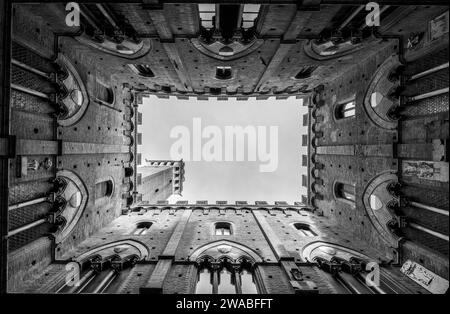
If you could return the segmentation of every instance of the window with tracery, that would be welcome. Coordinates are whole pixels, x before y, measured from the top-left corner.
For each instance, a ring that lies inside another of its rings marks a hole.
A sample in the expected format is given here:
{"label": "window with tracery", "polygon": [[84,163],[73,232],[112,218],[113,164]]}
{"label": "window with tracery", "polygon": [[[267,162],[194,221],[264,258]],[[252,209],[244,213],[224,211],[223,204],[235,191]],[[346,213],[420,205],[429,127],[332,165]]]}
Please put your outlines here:
{"label": "window with tracery", "polygon": [[56,293],[114,293],[118,287],[117,284],[122,273],[128,272],[138,261],[144,259],[147,253],[146,248],[140,243],[127,240],[125,241],[119,241],[116,246],[109,244],[86,253],[70,262],[66,268],[68,272],[63,284],[56,290]]}
{"label": "window with tracery", "polygon": [[223,258],[219,261],[214,261],[207,258],[198,263],[198,274],[195,291],[196,294],[258,294],[258,288],[254,272],[254,266],[248,261],[244,259],[239,262],[233,262],[231,259]]}

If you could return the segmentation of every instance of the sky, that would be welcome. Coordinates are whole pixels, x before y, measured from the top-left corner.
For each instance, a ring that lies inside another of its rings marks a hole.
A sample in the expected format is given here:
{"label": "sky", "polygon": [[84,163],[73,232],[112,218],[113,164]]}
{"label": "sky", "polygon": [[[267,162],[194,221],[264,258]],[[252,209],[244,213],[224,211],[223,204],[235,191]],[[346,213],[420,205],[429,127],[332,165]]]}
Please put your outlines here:
{"label": "sky", "polygon": [[[267,100],[255,100],[239,101],[232,99],[225,101],[217,101],[215,97],[207,101],[191,98],[187,100],[179,100],[172,96],[168,99],[161,99],[151,96],[143,99],[143,104],[138,108],[143,114],[143,123],[137,128],[142,134],[142,144],[139,148],[144,165],[145,159],[162,160],[182,157],[185,162],[185,178],[182,196],[172,196],[168,201],[187,200],[193,203],[198,200],[207,200],[211,203],[218,201],[246,201],[251,204],[255,201],[286,201],[290,203],[301,200],[301,195],[307,191],[301,185],[301,176],[306,173],[306,168],[301,168],[301,156],[306,153],[306,148],[301,146],[301,135],[308,131],[302,126],[303,114],[307,112],[307,107],[303,105],[302,100],[291,97],[285,100],[275,100],[273,97]],[[256,134],[256,141],[237,142],[230,131],[236,125]],[[236,153],[242,143],[245,153],[243,161],[237,161]],[[252,151],[256,157],[252,160]]]}

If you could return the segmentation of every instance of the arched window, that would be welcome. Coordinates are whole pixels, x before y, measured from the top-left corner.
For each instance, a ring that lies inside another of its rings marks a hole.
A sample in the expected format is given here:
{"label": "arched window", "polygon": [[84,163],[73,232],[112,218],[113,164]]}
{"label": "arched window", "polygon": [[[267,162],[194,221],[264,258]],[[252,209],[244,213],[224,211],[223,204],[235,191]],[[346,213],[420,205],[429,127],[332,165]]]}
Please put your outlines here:
{"label": "arched window", "polygon": [[98,81],[97,81],[95,85],[95,91],[94,89],[95,94],[95,98],[100,101],[107,104],[112,104],[114,101],[114,93],[112,89],[104,84]]}
{"label": "arched window", "polygon": [[211,294],[213,285],[212,284],[212,274],[208,268],[204,267],[198,271],[198,275],[196,287],[195,294]]}
{"label": "arched window", "polygon": [[301,68],[295,77],[295,79],[305,79],[310,77],[317,67],[318,66],[305,66]]}
{"label": "arched window", "polygon": [[223,260],[219,262],[206,261],[206,262],[200,264],[198,274],[195,292],[197,294],[257,294],[258,292],[255,276],[250,263],[244,260],[240,264],[232,263],[227,260]]}
{"label": "arched window", "polygon": [[131,234],[134,235],[145,235],[148,231],[152,225],[152,222],[140,222],[136,224],[136,227]]}
{"label": "arched window", "polygon": [[226,235],[224,236],[230,235],[232,234],[231,225],[230,223],[223,222],[219,222],[215,224],[215,235]]}
{"label": "arched window", "polygon": [[[317,241],[319,242],[312,242],[304,247],[302,252],[303,258],[309,262],[315,263],[323,271],[329,274],[330,282],[339,294],[376,294],[397,293],[399,285],[392,286],[390,281],[388,282],[384,281],[383,278],[373,272],[378,264],[372,258],[350,248],[336,244]],[[367,268],[371,263],[373,266]],[[370,281],[365,279],[370,277]]]}
{"label": "arched window", "polygon": [[335,115],[336,119],[341,119],[353,117],[355,116],[355,101],[353,100],[351,101],[342,103],[337,105],[335,111]]}
{"label": "arched window", "polygon": [[112,180],[104,180],[106,181],[99,182],[95,184],[95,198],[96,200],[104,197],[109,197],[112,195],[114,186]]}
{"label": "arched window", "polygon": [[88,93],[81,77],[72,63],[64,56],[60,54],[56,62],[60,65],[61,69],[60,73],[57,76],[58,83],[62,88],[56,100],[60,104],[61,111],[58,116],[58,123],[62,126],[68,126],[73,124],[81,118],[86,110],[89,102],[88,98]]}
{"label": "arched window", "polygon": [[230,79],[232,76],[232,70],[230,66],[219,66],[217,67],[216,68],[216,78],[219,79],[223,80]]}
{"label": "arched window", "polygon": [[355,185],[346,183],[336,182],[334,188],[335,195],[338,199],[342,199],[350,202],[355,203]]}
{"label": "arched window", "polygon": [[305,46],[305,52],[309,55],[313,57],[318,57],[321,59],[327,59],[333,57],[335,58],[344,54],[350,53],[356,49],[361,46],[359,42],[354,42],[351,40],[341,40],[337,41],[327,40],[314,40],[310,42],[310,45]]}
{"label": "arched window", "polygon": [[141,76],[146,77],[153,77],[155,76],[152,70],[149,65],[145,64],[129,64],[129,66],[133,72]]}
{"label": "arched window", "polygon": [[299,234],[306,237],[317,236],[317,234],[313,231],[311,229],[309,225],[304,223],[295,223],[294,226],[299,232]]}
{"label": "arched window", "polygon": [[[112,243],[108,243],[100,247],[88,250],[67,264],[73,270],[74,277],[61,281],[62,286],[57,289],[55,293],[114,293],[118,292],[120,281],[123,276],[127,276],[129,272],[137,262],[144,259],[148,254],[148,248],[136,240],[119,240]],[[74,284],[76,279],[79,284]]]}

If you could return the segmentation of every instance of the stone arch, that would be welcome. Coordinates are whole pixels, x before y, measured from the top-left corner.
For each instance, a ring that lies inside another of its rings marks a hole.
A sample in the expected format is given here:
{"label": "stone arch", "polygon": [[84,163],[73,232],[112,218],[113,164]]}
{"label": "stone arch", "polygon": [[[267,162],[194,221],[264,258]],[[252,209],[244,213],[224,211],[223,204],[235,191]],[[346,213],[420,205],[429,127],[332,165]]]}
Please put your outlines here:
{"label": "stone arch", "polygon": [[233,53],[229,55],[221,55],[220,52],[221,48],[228,47],[230,46],[225,46],[219,42],[217,42],[213,45],[210,46],[204,43],[200,39],[194,38],[190,40],[193,47],[195,47],[198,51],[207,56],[216,59],[216,60],[227,61],[238,59],[250,54],[258,49],[264,43],[264,39],[257,39],[253,41],[247,45],[243,45],[237,41],[232,44],[232,49]]}
{"label": "stone arch", "polygon": [[[136,59],[142,57],[148,53],[151,49],[151,39],[144,39],[137,43],[131,41],[126,39],[120,44],[115,43],[105,38],[102,42],[98,42],[93,40],[88,36],[85,33],[80,36],[75,37],[78,41],[88,46],[99,50],[109,54],[123,58],[130,59]],[[123,52],[127,51],[127,53]]]}
{"label": "stone arch", "polygon": [[69,59],[62,54],[59,54],[56,62],[67,71],[67,75],[59,80],[66,92],[63,98],[58,100],[59,104],[64,108],[65,113],[57,119],[59,125],[67,127],[74,124],[82,118],[89,104],[89,96],[86,87],[76,69]]}
{"label": "stone arch", "polygon": [[[363,193],[363,201],[364,207],[373,227],[380,235],[383,240],[396,249],[401,239],[393,233],[389,227],[389,223],[395,218],[391,212],[387,207],[388,202],[396,198],[388,192],[387,186],[393,182],[397,182],[398,178],[394,171],[386,171],[372,178],[367,184]],[[374,196],[379,200],[375,202],[382,202],[381,206],[374,204]]]}
{"label": "stone arch", "polygon": [[62,170],[57,173],[56,178],[61,184],[61,188],[58,190],[56,198],[58,203],[63,204],[57,213],[56,219],[61,225],[54,235],[56,244],[64,241],[71,232],[78,222],[84,211],[89,197],[88,190],[83,182],[74,172],[66,170]]}
{"label": "stone arch", "polygon": [[88,260],[91,257],[96,255],[105,258],[115,255],[122,258],[126,256],[134,255],[138,256],[139,260],[145,260],[149,255],[149,251],[147,247],[142,243],[138,241],[134,240],[126,239],[128,240],[121,240],[113,242],[98,246],[83,253],[78,256],[73,258],[73,260],[81,264]]}
{"label": "stone arch", "polygon": [[[334,44],[331,40],[321,43],[316,40],[311,40],[306,44],[304,46],[304,51],[307,56],[314,60],[328,60],[342,57],[353,53],[359,50],[363,47],[362,43],[353,43],[349,41],[346,41],[338,44]],[[332,54],[327,54],[325,50],[332,48],[336,50],[336,52]]]}
{"label": "stone arch", "polygon": [[368,88],[367,89],[364,97],[363,106],[366,113],[370,120],[378,127],[389,130],[395,130],[398,125],[397,121],[390,119],[387,114],[390,109],[399,105],[399,100],[393,100],[389,95],[393,90],[399,86],[400,82],[393,82],[389,80],[389,76],[394,69],[402,65],[397,54],[393,54],[383,62],[383,63],[377,70],[373,76]]}
{"label": "stone arch", "polygon": [[241,258],[244,256],[248,258],[253,263],[258,263],[263,261],[261,257],[254,251],[246,246],[236,242],[227,240],[219,240],[204,245],[196,249],[193,253],[189,255],[189,260],[196,261],[203,256],[207,256],[212,259],[219,260],[225,256],[231,258],[237,262]]}
{"label": "stone arch", "polygon": [[306,261],[310,262],[314,262],[315,257],[319,256],[324,257],[328,256],[330,257],[340,257],[348,261],[350,257],[355,257],[360,259],[366,262],[372,261],[376,261],[376,259],[355,250],[351,248],[337,244],[329,242],[321,241],[315,241],[308,244],[303,248],[302,253],[302,258]]}

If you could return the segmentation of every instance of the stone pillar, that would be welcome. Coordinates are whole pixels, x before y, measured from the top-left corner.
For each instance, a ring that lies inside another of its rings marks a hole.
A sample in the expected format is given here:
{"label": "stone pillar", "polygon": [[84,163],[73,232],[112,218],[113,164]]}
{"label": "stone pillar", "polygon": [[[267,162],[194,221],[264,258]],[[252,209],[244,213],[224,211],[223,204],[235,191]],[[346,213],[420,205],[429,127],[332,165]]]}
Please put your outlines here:
{"label": "stone pillar", "polygon": [[176,250],[179,244],[184,232],[186,226],[192,212],[192,210],[185,210],[178,223],[168,242],[166,247],[163,252],[160,256],[157,264],[149,280],[145,286],[140,288],[140,293],[153,294],[159,294],[163,293],[163,287],[164,281],[171,267],[173,261],[175,257]]}
{"label": "stone pillar", "polygon": [[[304,280],[302,276],[300,271],[295,263],[294,257],[291,257],[284,245],[280,240],[264,217],[259,210],[254,210],[252,212],[258,224],[268,243],[272,249],[277,259],[281,262],[282,268],[290,282],[292,288],[295,294],[303,294],[318,293],[318,290],[315,284],[311,281]],[[300,274],[301,276],[294,276],[294,274]]]}

